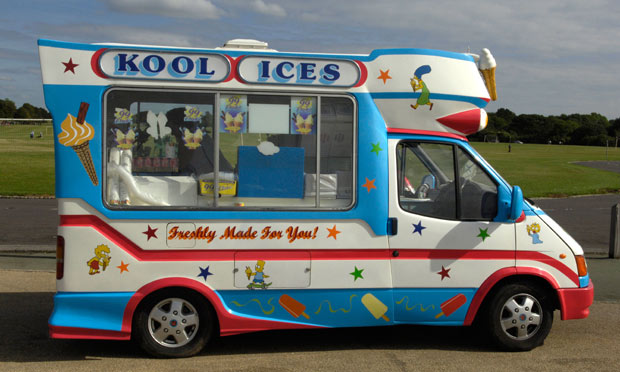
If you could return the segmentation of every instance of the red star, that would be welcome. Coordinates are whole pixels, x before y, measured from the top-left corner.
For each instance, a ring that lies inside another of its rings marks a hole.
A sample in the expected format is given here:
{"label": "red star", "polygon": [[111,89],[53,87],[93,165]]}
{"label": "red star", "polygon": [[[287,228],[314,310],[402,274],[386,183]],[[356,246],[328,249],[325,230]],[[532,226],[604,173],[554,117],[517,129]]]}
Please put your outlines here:
{"label": "red star", "polygon": [[149,226],[151,225],[148,225],[148,230],[143,232],[143,234],[147,235],[147,241],[151,239],[149,238],[153,238],[152,237],[157,239],[156,232],[159,229],[157,228],[154,229]]}
{"label": "red star", "polygon": [[366,179],[366,183],[361,186],[367,188],[368,193],[370,193],[371,189],[376,189],[376,187],[374,184],[374,183],[376,179],[369,180],[368,178],[364,178]]}
{"label": "red star", "polygon": [[381,70],[380,71],[380,76],[376,78],[378,79],[382,79],[384,84],[386,84],[386,82],[388,79],[392,79],[391,75],[390,77],[389,74],[389,69],[385,71]]}
{"label": "red star", "polygon": [[441,275],[442,282],[445,277],[450,278],[449,271],[452,269],[445,269],[443,265],[441,271],[436,274]]}
{"label": "red star", "polygon": [[75,67],[79,66],[79,64],[74,64],[71,57],[68,62],[62,62],[62,63],[65,67],[64,73],[70,71],[74,74],[75,74],[75,70],[74,72]]}
{"label": "red star", "polygon": [[128,267],[129,263],[123,263],[125,262],[121,261],[121,265],[120,265],[116,267],[120,269],[120,274],[122,274],[124,270],[125,271],[129,272]]}
{"label": "red star", "polygon": [[326,229],[330,232],[329,233],[327,237],[327,238],[332,237],[336,240],[337,240],[337,234],[342,233],[336,229],[336,225],[334,225],[334,227],[332,229],[328,228]]}

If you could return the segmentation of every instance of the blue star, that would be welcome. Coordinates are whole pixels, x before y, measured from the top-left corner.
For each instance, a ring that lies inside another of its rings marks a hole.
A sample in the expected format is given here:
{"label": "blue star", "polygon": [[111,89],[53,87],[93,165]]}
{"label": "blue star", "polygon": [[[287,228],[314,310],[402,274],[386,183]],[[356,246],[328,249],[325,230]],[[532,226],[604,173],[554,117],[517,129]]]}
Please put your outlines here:
{"label": "blue star", "polygon": [[419,220],[418,224],[412,224],[414,228],[413,234],[418,233],[421,235],[422,235],[422,230],[426,228],[427,227],[422,226],[421,220],[420,222]]}
{"label": "blue star", "polygon": [[214,274],[209,272],[209,266],[207,266],[204,270],[203,268],[199,266],[200,271],[201,271],[198,277],[203,277],[206,283],[208,275],[214,275]]}

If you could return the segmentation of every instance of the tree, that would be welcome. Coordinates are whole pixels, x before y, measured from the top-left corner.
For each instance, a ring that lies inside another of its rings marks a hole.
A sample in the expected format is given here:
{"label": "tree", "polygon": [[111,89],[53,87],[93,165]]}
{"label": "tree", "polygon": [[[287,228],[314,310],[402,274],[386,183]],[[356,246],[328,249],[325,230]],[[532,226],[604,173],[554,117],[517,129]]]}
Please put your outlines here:
{"label": "tree", "polygon": [[0,100],[0,118],[13,118],[17,109],[16,110],[16,106],[14,102],[7,98],[8,99]]}

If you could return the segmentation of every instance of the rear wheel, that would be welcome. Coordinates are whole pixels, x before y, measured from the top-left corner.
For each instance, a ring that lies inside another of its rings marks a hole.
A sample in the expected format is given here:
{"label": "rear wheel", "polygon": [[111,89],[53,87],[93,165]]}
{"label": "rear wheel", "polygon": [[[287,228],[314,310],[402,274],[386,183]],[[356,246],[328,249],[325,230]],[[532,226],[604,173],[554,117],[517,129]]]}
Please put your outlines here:
{"label": "rear wheel", "polygon": [[553,308],[552,303],[543,292],[527,285],[519,284],[512,284],[504,287],[497,292],[491,300],[487,312],[487,326],[492,340],[503,349],[511,351],[527,351],[543,344],[551,328],[553,321]]}
{"label": "rear wheel", "polygon": [[214,317],[211,307],[203,297],[193,292],[182,290],[166,290],[157,293],[145,299],[138,309],[134,321],[133,331],[135,338],[142,349],[153,356],[160,357],[188,357],[199,353],[204,347],[212,336],[214,327]]}

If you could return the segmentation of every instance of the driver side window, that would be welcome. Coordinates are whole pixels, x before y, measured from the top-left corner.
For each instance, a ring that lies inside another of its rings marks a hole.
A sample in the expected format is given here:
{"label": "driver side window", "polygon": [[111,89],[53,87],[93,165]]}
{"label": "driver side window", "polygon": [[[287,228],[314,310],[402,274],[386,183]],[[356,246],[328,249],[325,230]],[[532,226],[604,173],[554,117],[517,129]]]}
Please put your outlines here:
{"label": "driver side window", "polygon": [[469,220],[491,220],[497,215],[497,186],[493,181],[467,153],[460,148],[451,144],[416,142],[401,142],[397,148],[398,194],[401,208],[406,211],[435,218]]}

